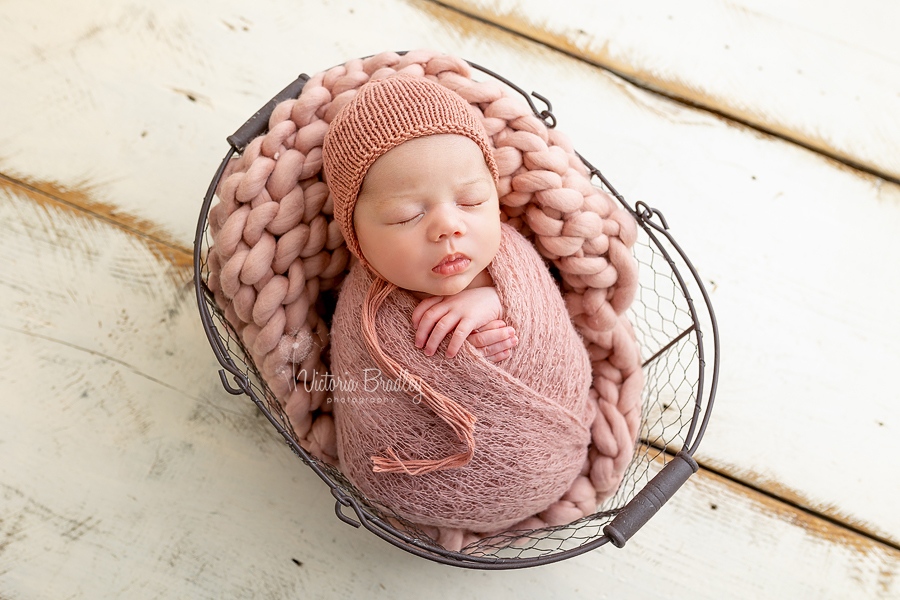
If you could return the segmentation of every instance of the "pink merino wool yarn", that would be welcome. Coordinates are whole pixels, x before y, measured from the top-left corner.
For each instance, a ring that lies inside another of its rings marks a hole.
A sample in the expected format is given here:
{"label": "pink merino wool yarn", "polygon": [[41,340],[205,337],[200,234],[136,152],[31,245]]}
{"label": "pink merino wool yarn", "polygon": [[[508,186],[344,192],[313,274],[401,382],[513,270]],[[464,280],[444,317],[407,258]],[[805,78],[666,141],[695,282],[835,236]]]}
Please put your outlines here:
{"label": "pink merino wool yarn", "polygon": [[[522,234],[557,271],[566,306],[590,358],[593,380],[588,396],[596,405],[586,463],[561,499],[515,527],[530,528],[564,524],[594,512],[597,503],[614,494],[632,456],[641,416],[640,400],[643,383],[638,347],[625,313],[637,290],[637,267],[630,250],[638,234],[633,218],[608,195],[592,185],[588,174],[564,134],[547,128],[521,99],[511,96],[496,81],[475,82],[465,60],[428,50],[417,50],[401,56],[389,51],[366,59],[355,59],[311,77],[299,98],[281,102],[270,116],[268,132],[251,142],[240,157],[230,161],[217,190],[219,201],[210,211],[209,286],[224,314],[285,411],[302,446],[323,460],[338,465],[337,440],[329,393],[303,380],[328,371],[323,359],[329,340],[329,323],[315,310],[320,291],[337,289],[348,272],[350,257],[322,175],[322,145],[331,121],[364,83],[400,72],[434,81],[463,96],[481,120],[494,147],[503,220]],[[445,528],[433,533],[444,546],[452,549],[473,539],[466,530]],[[486,487],[485,494],[500,494]]]}

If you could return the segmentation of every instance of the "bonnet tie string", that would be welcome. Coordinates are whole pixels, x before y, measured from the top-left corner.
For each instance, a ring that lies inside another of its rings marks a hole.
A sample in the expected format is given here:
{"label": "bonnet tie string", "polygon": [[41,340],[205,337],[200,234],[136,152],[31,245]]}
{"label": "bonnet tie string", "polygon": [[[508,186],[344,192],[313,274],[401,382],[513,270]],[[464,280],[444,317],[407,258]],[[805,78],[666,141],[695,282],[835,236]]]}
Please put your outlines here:
{"label": "bonnet tie string", "polygon": [[390,293],[396,289],[396,285],[377,276],[368,291],[362,308],[361,323],[363,338],[369,353],[380,368],[402,383],[405,390],[417,390],[422,401],[430,409],[442,420],[449,425],[457,436],[466,446],[466,451],[437,460],[427,459],[401,460],[390,446],[386,451],[388,457],[372,456],[373,472],[400,472],[412,475],[419,475],[435,471],[460,467],[469,463],[474,455],[475,442],[474,431],[475,416],[448,397],[440,393],[419,377],[402,368],[395,360],[384,352],[380,345],[375,325],[375,317],[378,310]]}

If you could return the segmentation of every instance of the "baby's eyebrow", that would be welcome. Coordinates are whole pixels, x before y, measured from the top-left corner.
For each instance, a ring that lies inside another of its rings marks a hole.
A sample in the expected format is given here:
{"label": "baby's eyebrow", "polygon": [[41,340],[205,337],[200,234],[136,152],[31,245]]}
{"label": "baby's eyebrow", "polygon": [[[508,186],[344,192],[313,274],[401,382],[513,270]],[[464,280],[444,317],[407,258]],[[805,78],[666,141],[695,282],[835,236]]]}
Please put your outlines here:
{"label": "baby's eyebrow", "polygon": [[414,195],[378,195],[365,197],[360,196],[358,201],[364,203],[369,204],[374,212],[383,215],[387,213],[393,214],[404,209],[408,205],[414,202]]}
{"label": "baby's eyebrow", "polygon": [[404,191],[399,193],[385,194],[377,194],[367,193],[362,188],[358,196],[358,201],[370,203],[377,207],[382,207],[397,201],[407,200],[414,195]]}
{"label": "baby's eyebrow", "polygon": [[485,177],[481,175],[477,175],[459,185],[460,188],[470,187],[481,184],[492,183],[492,179]]}
{"label": "baby's eyebrow", "polygon": [[414,201],[417,195],[413,193],[406,192],[402,192],[397,194],[392,194],[380,195],[372,200],[375,204],[376,208],[383,208]]}

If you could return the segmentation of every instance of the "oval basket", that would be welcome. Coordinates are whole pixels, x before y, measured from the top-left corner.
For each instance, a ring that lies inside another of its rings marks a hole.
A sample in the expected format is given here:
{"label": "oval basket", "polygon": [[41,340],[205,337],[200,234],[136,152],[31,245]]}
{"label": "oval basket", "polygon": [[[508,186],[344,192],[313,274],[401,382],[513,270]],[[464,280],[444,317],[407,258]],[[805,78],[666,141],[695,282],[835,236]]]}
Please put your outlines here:
{"label": "oval basket", "polygon": [[[273,98],[227,139],[229,147],[208,188],[200,211],[194,243],[194,282],[202,324],[220,366],[219,375],[224,388],[233,395],[247,394],[297,456],[329,487],[336,500],[335,511],[338,519],[355,527],[363,526],[382,539],[417,556],[450,565],[479,569],[512,569],[547,564],[581,554],[608,543],[621,548],[698,469],[693,457],[707,427],[716,391],[719,360],[718,330],[710,298],[695,268],[669,231],[668,224],[660,211],[640,201],[631,207],[596,167],[580,156],[596,184],[611,195],[636,218],[639,228],[633,252],[639,265],[638,293],[627,314],[633,326],[641,351],[644,380],[640,429],[634,454],[616,493],[602,504],[594,514],[565,525],[525,531],[513,531],[482,539],[458,552],[447,550],[413,524],[363,496],[338,469],[303,450],[284,411],[217,304],[207,284],[209,271],[206,259],[210,244],[208,218],[218,184],[229,161],[267,128],[268,119],[278,102],[298,97],[309,77],[303,74]],[[538,93],[528,94],[503,77],[470,61],[471,68],[495,79],[523,96],[535,115],[550,128],[557,126],[550,102]],[[333,310],[333,298],[324,297],[323,313]],[[532,96],[547,107],[539,111]]]}

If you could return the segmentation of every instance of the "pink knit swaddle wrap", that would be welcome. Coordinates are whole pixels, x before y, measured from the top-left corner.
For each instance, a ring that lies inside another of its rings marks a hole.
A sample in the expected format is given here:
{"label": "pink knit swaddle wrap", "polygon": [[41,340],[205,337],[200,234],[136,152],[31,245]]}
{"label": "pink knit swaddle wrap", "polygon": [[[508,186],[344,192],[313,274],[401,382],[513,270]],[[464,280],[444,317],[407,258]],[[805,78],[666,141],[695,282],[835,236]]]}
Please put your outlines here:
{"label": "pink knit swaddle wrap", "polygon": [[361,266],[354,267],[344,282],[332,326],[332,373],[343,382],[356,381],[356,390],[336,390],[334,407],[340,462],[345,474],[363,493],[415,523],[480,532],[499,531],[547,508],[568,490],[585,465],[596,405],[588,396],[592,369],[582,340],[575,331],[558,288],[533,246],[510,226],[503,225],[501,249],[489,268],[502,302],[506,321],[515,328],[520,341],[509,358],[496,364],[481,357],[466,343],[459,356],[447,360],[440,351],[430,358],[415,346],[411,314],[418,302],[404,290],[394,290],[377,312],[376,327],[383,350],[406,369],[474,415],[475,455],[466,466],[416,475],[373,472],[371,457],[393,448],[401,459],[436,459],[465,449],[450,428],[417,399],[417,389],[406,391],[378,369],[359,334],[361,308],[373,277]]}
{"label": "pink knit swaddle wrap", "polygon": [[[590,358],[593,380],[588,396],[597,404],[587,461],[565,495],[546,510],[515,526],[523,529],[565,524],[594,512],[598,503],[614,493],[632,456],[641,416],[642,376],[639,351],[625,313],[637,290],[637,267],[630,250],[636,239],[636,222],[610,196],[591,185],[589,176],[564,134],[547,128],[520,98],[511,96],[495,81],[474,81],[465,60],[428,50],[416,50],[401,56],[389,51],[366,59],[356,59],[310,77],[299,98],[281,102],[270,116],[268,132],[252,141],[240,156],[230,162],[216,191],[220,202],[210,210],[209,289],[285,411],[302,446],[322,460],[338,465],[334,420],[327,390],[306,385],[302,377],[329,371],[323,360],[329,341],[329,324],[315,305],[321,291],[338,289],[347,271],[349,255],[322,179],[322,143],[331,120],[365,82],[399,72],[430,79],[455,91],[473,106],[490,136],[499,172],[498,186],[503,220],[523,234],[558,272],[566,306]],[[458,548],[469,539],[441,537],[444,547]],[[488,485],[483,494],[496,497],[499,492]]]}

